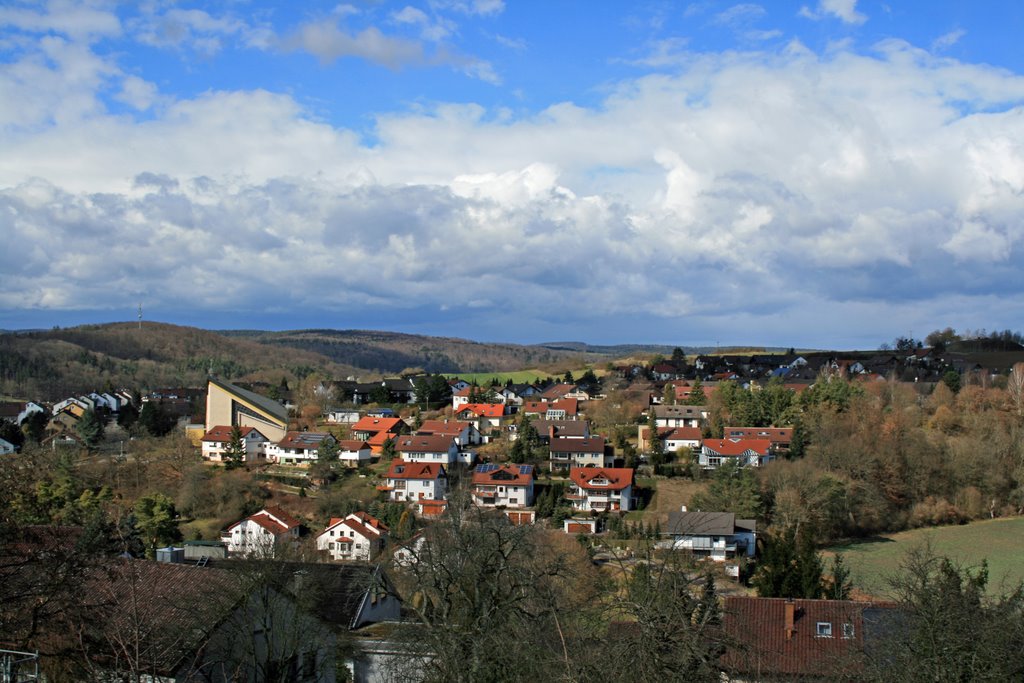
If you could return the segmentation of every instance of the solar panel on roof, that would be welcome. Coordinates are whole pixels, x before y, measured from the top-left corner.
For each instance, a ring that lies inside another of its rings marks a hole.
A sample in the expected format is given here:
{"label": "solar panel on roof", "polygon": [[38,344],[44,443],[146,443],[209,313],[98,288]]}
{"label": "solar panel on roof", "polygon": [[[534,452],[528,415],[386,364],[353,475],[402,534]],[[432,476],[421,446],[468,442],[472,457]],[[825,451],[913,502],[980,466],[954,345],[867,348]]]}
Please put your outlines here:
{"label": "solar panel on roof", "polygon": [[476,471],[479,473],[487,473],[498,469],[498,465],[494,464],[482,464],[477,466]]}
{"label": "solar panel on roof", "polygon": [[519,474],[524,475],[531,473],[532,469],[532,465],[519,465]]}

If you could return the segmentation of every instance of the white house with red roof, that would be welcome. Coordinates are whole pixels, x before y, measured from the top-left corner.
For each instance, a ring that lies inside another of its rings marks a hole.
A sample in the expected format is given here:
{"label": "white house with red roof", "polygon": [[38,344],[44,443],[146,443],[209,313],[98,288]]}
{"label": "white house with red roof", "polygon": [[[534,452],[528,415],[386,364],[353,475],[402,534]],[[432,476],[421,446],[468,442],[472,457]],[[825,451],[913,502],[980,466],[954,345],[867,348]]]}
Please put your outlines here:
{"label": "white house with red roof", "polygon": [[405,431],[405,423],[401,418],[393,417],[383,417],[365,416],[353,425],[350,430],[351,435],[356,439],[370,441],[376,436],[383,433],[385,434],[398,435]]}
{"label": "white house with red roof", "polygon": [[534,501],[534,469],[532,465],[509,464],[505,465],[483,464],[475,468],[472,478],[472,501],[475,505],[483,507],[493,507],[522,508],[532,506]]}
{"label": "white house with red roof", "polygon": [[512,423],[514,416],[509,412],[509,408],[502,404],[492,404],[475,403],[462,405],[455,410],[455,417],[460,420],[472,423],[481,434],[484,441],[488,441],[495,430],[501,430]]}
{"label": "white house with red roof", "polygon": [[416,431],[417,435],[428,434],[450,436],[455,439],[458,446],[462,448],[482,443],[482,436],[476,426],[472,423],[455,420],[445,419],[441,420],[425,420]]}
{"label": "white house with red roof", "polygon": [[401,459],[394,459],[385,476],[385,483],[376,489],[387,492],[389,500],[399,502],[442,501],[446,498],[448,481],[446,470],[443,464],[437,462],[429,463],[407,462]]}
{"label": "white house with red roof", "polygon": [[372,561],[383,549],[386,543],[388,528],[381,522],[365,512],[357,512],[342,518],[332,518],[325,529],[316,537],[317,550],[326,552],[334,561]]}
{"label": "white house with red roof", "polygon": [[575,510],[588,511],[627,511],[632,509],[632,489],[634,472],[633,468],[601,468],[579,467],[570,469],[570,485],[566,496]]}
{"label": "white house with red roof", "polygon": [[[219,425],[213,427],[201,437],[201,450],[203,458],[213,461],[222,461],[224,453],[230,447],[232,426]],[[241,442],[245,452],[245,461],[252,461],[264,458],[266,454],[265,450],[270,440],[255,428],[255,427],[239,427]]]}
{"label": "white house with red roof", "polygon": [[358,440],[346,440],[344,439],[337,442],[339,450],[339,458],[346,466],[354,468],[369,464],[372,459],[372,453],[371,446],[366,441]]}
{"label": "white house with red roof", "polygon": [[733,437],[724,439],[703,439],[699,461],[700,466],[705,469],[715,469],[727,462],[732,461],[737,463],[741,467],[760,467],[773,460],[775,456],[771,450],[771,441],[767,439],[759,439],[737,438]]}
{"label": "white house with red roof", "polygon": [[450,466],[459,460],[459,448],[453,436],[439,434],[416,434],[397,437],[395,443],[395,449],[400,458],[408,462],[435,462]]}
{"label": "white house with red roof", "polygon": [[280,442],[268,444],[266,450],[268,459],[281,464],[298,465],[311,463],[317,460],[320,446],[325,442],[335,442],[335,438],[330,433],[295,431],[288,431]]}
{"label": "white house with red roof", "polygon": [[273,506],[262,510],[230,526],[221,533],[221,540],[227,547],[229,553],[248,556],[253,555],[268,557],[272,555],[276,546],[284,542],[298,540],[301,522],[279,507]]}
{"label": "white house with red roof", "polygon": [[578,398],[564,398],[552,402],[532,401],[523,404],[519,411],[539,419],[552,420],[579,420]]}

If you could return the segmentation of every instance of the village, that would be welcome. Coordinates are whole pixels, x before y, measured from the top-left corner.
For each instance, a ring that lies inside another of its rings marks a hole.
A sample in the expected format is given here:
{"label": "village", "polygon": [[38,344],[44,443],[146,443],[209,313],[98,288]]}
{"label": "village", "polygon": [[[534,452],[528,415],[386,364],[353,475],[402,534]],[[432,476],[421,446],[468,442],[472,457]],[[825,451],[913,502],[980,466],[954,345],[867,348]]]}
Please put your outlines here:
{"label": "village", "polygon": [[[441,645],[423,652],[396,635],[403,624],[423,627],[421,571],[437,561],[439,529],[472,525],[506,527],[500,534],[539,529],[549,545],[558,534],[572,541],[573,551],[626,587],[655,568],[679,567],[692,584],[679,602],[715,614],[703,636],[717,653],[707,665],[735,681],[762,676],[828,678],[851,663],[877,631],[891,628],[895,603],[853,593],[840,564],[824,570],[819,558],[815,585],[802,594],[765,591],[765,561],[765,517],[754,496],[713,497],[706,487],[751,477],[802,455],[801,398],[834,390],[903,384],[922,395],[939,385],[993,382],[1011,369],[979,367],[926,348],[844,357],[824,353],[686,357],[680,349],[673,357],[623,365],[519,383],[422,374],[369,382],[320,380],[312,390],[316,405],[298,405],[287,388],[233,382],[211,376],[205,387],[93,392],[49,404],[29,401],[2,404],[3,418],[26,434],[37,433],[41,449],[85,453],[87,458],[132,459],[132,437],[118,440],[116,453],[110,435],[129,413],[155,433],[179,434],[209,471],[260,473],[267,503],[219,529],[187,527],[168,496],[146,499],[169,515],[160,531],[149,535],[144,557],[106,577],[113,596],[118,582],[129,581],[174,603],[207,582],[205,572],[266,562],[291,569],[273,585],[296,629],[313,634],[278,653],[265,642],[262,655],[295,675],[281,680],[388,680],[400,668],[404,677],[426,677],[425,662],[442,661]],[[214,666],[203,647],[225,636],[209,617],[178,606],[179,627],[202,631],[201,638],[159,661],[131,663],[159,675],[152,680],[189,680]],[[293,598],[295,576],[309,571],[345,597],[344,605],[306,605]],[[237,612],[239,586],[215,573],[209,581],[231,584],[235,602],[220,607],[234,621],[258,617]],[[330,490],[343,482],[350,496],[343,506],[329,508]],[[351,653],[338,660],[334,653],[340,638],[351,644]],[[0,439],[0,450],[14,458],[20,444]],[[37,529],[35,543],[53,542]]]}

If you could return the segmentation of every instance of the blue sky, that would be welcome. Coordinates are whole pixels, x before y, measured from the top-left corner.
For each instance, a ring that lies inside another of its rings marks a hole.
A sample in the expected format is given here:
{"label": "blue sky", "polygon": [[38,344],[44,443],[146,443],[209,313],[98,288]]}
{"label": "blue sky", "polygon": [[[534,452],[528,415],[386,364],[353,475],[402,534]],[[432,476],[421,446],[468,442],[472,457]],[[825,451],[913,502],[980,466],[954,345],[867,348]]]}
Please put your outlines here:
{"label": "blue sky", "polygon": [[872,2],[849,0],[748,3],[504,2],[500,0],[431,0],[427,2],[53,2],[0,5],[0,237],[0,329],[132,319],[140,301],[149,319],[214,328],[372,328],[500,341],[874,347],[901,334],[923,336],[935,327],[1024,329],[1024,52],[1018,49],[1024,6],[1017,2]]}

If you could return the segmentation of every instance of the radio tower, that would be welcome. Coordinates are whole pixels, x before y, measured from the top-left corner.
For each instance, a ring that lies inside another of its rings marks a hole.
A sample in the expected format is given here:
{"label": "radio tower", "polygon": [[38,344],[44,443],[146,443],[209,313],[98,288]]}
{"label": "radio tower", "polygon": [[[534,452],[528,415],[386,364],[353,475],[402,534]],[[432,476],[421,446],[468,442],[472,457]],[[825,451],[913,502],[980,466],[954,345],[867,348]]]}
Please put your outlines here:
{"label": "radio tower", "polygon": [[142,328],[142,322],[143,316],[142,303],[140,303],[138,307],[138,329],[141,330]]}

